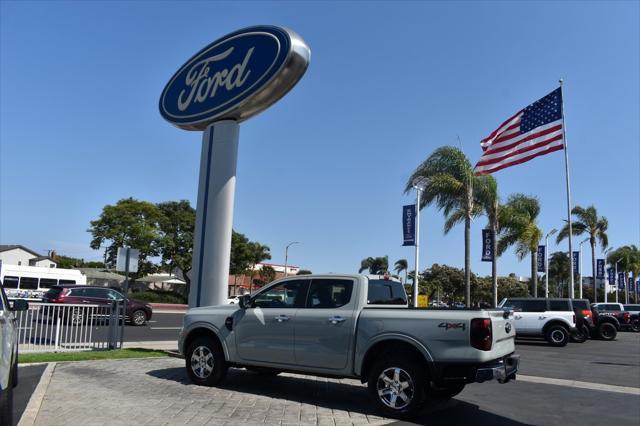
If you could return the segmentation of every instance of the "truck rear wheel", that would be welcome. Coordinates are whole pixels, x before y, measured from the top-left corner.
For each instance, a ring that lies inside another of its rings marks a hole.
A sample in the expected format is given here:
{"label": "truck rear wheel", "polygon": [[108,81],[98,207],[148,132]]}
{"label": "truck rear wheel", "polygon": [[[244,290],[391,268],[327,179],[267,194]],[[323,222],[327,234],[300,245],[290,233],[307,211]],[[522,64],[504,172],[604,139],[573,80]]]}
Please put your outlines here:
{"label": "truck rear wheel", "polygon": [[610,341],[615,339],[617,335],[617,331],[615,326],[612,323],[607,322],[601,323],[598,327],[598,337],[603,340]]}
{"label": "truck rear wheel", "polygon": [[222,349],[219,344],[212,337],[203,336],[195,339],[189,346],[185,355],[185,359],[187,372],[192,382],[199,385],[214,386],[221,382],[226,375],[228,369]]}
{"label": "truck rear wheel", "polygon": [[545,334],[545,339],[553,346],[561,347],[566,346],[569,340],[570,336],[569,332],[565,326],[559,325],[551,325],[547,330]]}
{"label": "truck rear wheel", "polygon": [[370,371],[368,382],[368,388],[371,398],[375,401],[377,408],[387,416],[406,419],[416,416],[422,409],[423,402],[425,398],[425,386],[427,382],[424,367],[410,357],[388,358],[384,357],[376,362]]}

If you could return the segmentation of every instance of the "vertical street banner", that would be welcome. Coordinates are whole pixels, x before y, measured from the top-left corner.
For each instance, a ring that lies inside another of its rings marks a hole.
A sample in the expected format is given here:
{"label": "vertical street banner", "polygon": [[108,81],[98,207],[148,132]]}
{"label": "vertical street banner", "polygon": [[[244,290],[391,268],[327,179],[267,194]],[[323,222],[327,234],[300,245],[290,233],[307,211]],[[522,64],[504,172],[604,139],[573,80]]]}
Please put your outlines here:
{"label": "vertical street banner", "polygon": [[415,246],[415,220],[416,212],[415,205],[404,205],[403,208],[403,216],[402,220],[403,224],[403,246]]}
{"label": "vertical street banner", "polygon": [[605,277],[605,260],[603,259],[597,259],[596,264],[596,277],[602,279]]}
{"label": "vertical street banner", "polygon": [[578,251],[573,251],[573,272],[574,274],[578,274],[579,272],[580,252]]}
{"label": "vertical street banner", "polygon": [[614,268],[609,268],[607,269],[608,279],[608,283],[611,285],[615,285],[615,273]]}
{"label": "vertical street banner", "polygon": [[537,251],[537,272],[541,272],[544,273],[545,271],[545,259],[546,261],[545,255],[546,249],[545,245],[539,245]]}
{"label": "vertical street banner", "polygon": [[634,292],[635,290],[635,284],[632,277],[629,277],[629,290],[630,292]]}
{"label": "vertical street banner", "polygon": [[495,249],[493,246],[493,231],[489,229],[483,229],[482,232],[482,256],[481,261],[485,262],[489,262],[493,260],[495,253]]}
{"label": "vertical street banner", "polygon": [[618,273],[618,289],[620,290],[624,290],[625,288],[625,278],[626,278],[624,273]]}

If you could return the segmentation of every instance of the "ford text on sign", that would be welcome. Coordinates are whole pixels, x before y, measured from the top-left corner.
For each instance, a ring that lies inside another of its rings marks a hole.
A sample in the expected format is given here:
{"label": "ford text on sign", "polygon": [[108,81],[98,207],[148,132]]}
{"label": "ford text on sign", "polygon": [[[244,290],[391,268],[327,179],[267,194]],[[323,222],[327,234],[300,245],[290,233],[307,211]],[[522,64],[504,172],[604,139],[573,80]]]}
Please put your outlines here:
{"label": "ford text on sign", "polygon": [[225,119],[243,121],[260,112],[278,100],[292,88],[303,75],[309,63],[310,51],[308,47],[300,37],[292,31],[272,26],[259,26],[244,29],[228,35],[210,44],[195,55],[176,72],[162,92],[159,108],[162,115],[166,120],[179,127],[189,130],[204,130],[210,123]]}

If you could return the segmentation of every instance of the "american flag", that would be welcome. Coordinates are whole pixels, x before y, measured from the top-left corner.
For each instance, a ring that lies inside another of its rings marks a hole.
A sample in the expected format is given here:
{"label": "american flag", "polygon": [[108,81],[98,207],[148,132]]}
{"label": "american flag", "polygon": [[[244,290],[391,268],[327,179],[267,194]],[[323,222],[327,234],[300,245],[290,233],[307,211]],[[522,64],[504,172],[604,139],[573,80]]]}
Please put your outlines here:
{"label": "american flag", "polygon": [[490,174],[507,167],[524,163],[536,157],[564,149],[564,133],[562,115],[562,93],[560,87],[549,94],[523,109],[507,120],[487,137],[481,141],[481,146],[484,152],[474,169],[476,175]]}

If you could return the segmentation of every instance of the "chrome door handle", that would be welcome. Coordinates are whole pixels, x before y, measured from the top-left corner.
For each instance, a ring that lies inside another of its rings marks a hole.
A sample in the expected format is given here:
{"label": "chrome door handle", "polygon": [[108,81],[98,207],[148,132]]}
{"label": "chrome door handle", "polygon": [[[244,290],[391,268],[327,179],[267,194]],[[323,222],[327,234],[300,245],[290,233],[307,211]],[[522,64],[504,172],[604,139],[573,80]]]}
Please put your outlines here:
{"label": "chrome door handle", "polygon": [[276,321],[280,323],[287,321],[289,321],[290,317],[286,315],[280,315],[276,317],[275,316]]}
{"label": "chrome door handle", "polygon": [[335,317],[330,317],[329,320],[333,325],[344,322],[346,319],[342,317],[338,316],[333,316]]}

